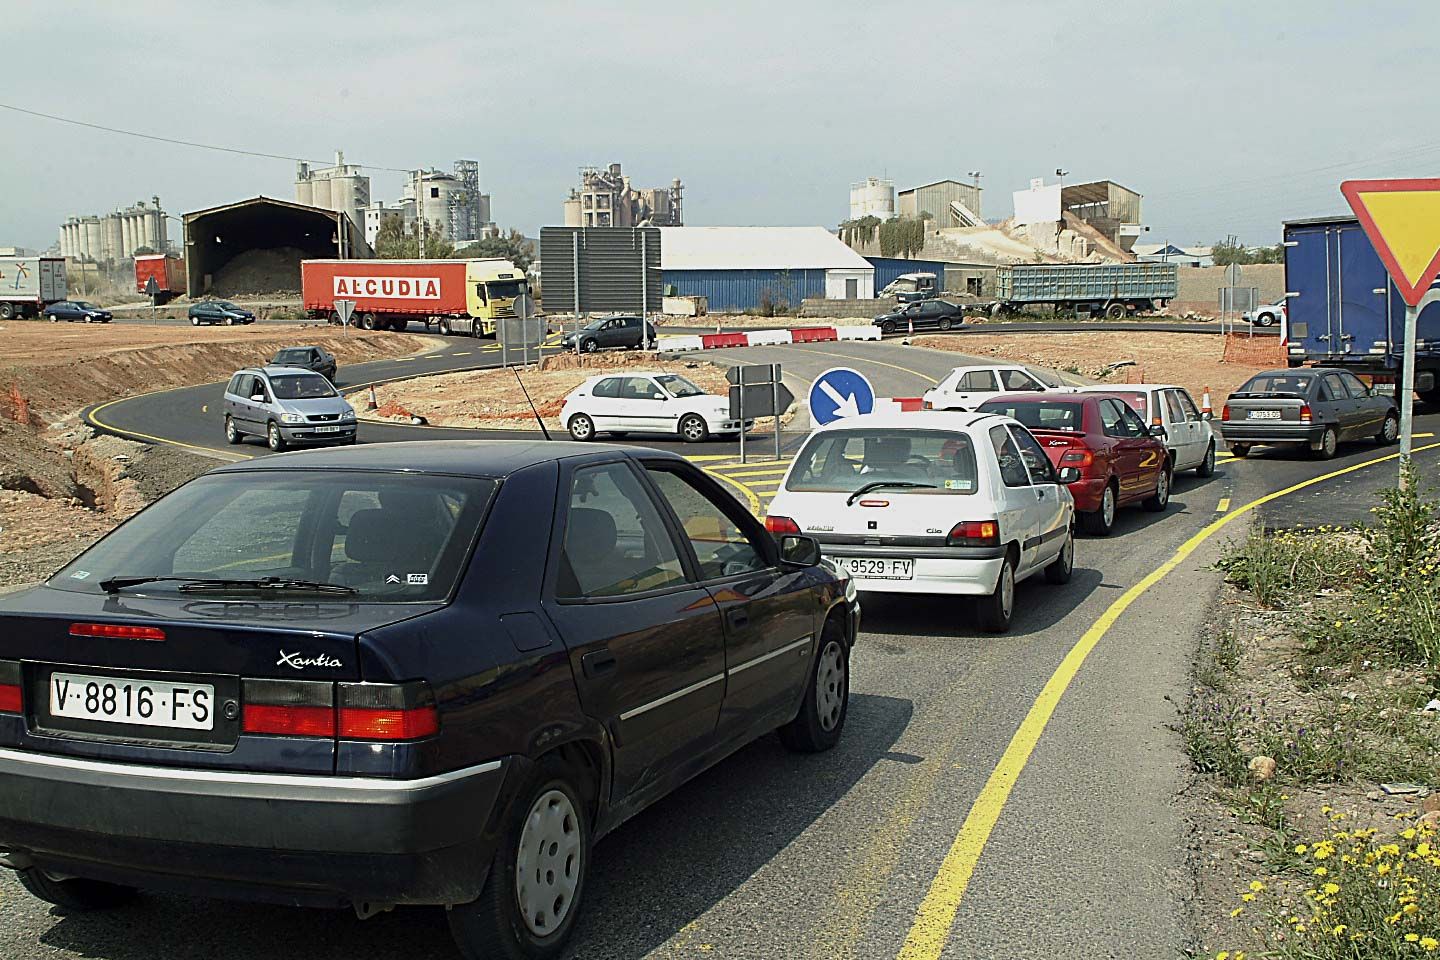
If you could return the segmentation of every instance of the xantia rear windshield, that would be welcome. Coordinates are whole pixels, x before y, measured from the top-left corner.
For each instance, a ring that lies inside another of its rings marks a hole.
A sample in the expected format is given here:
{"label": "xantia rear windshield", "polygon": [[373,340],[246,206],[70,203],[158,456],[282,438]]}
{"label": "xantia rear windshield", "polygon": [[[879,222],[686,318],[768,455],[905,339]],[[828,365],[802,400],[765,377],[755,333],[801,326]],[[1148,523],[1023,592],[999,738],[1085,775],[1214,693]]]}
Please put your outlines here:
{"label": "xantia rear windshield", "polygon": [[798,456],[785,488],[790,491],[850,493],[872,483],[896,483],[895,492],[927,494],[972,494],[978,489],[976,460],[971,438],[967,434],[943,431],[854,430],[829,432],[812,436]]}
{"label": "xantia rear windshield", "polygon": [[[162,577],[179,579],[134,586],[128,593],[186,595],[184,579],[245,581],[270,578],[352,588],[348,598],[357,602],[432,601],[448,597],[460,575],[497,485],[495,480],[346,471],[281,470],[210,475],[185,485],[129,520],[50,579],[51,588],[98,593],[113,578]],[[241,588],[235,595],[255,599]]]}
{"label": "xantia rear windshield", "polygon": [[1083,428],[1083,403],[1076,401],[1059,401],[1019,402],[997,399],[984,402],[977,409],[984,412],[995,413],[1012,417],[1031,429],[1081,432]]}

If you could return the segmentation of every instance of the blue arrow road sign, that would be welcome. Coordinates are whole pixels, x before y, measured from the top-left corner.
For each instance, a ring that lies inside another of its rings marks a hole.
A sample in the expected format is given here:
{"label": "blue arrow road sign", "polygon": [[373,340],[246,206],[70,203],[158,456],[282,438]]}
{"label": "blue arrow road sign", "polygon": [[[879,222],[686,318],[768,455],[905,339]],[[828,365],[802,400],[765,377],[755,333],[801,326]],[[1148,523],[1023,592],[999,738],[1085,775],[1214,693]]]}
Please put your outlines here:
{"label": "blue arrow road sign", "polygon": [[809,394],[808,402],[812,420],[816,425],[824,425],[839,419],[867,414],[873,410],[875,397],[873,388],[868,380],[861,374],[852,369],[838,367],[829,369],[816,378]]}

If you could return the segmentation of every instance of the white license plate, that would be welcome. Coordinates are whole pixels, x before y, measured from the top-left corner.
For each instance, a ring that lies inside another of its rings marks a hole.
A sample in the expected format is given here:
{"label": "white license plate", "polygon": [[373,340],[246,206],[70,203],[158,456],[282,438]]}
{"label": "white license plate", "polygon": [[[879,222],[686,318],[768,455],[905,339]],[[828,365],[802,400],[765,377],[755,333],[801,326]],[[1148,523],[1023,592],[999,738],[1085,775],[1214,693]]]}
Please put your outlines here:
{"label": "white license plate", "polygon": [[840,566],[852,576],[859,579],[912,580],[914,559],[882,558],[837,558]]}
{"label": "white license plate", "polygon": [[339,426],[330,425],[326,426],[316,426],[313,430],[317,433],[333,433],[340,432],[342,428]]}
{"label": "white license plate", "polygon": [[51,716],[88,721],[190,730],[212,730],[214,726],[214,689],[212,685],[58,673],[50,676],[49,705]]}
{"label": "white license plate", "polygon": [[1247,419],[1266,419],[1279,420],[1282,416],[1281,411],[1275,410],[1249,410],[1247,413]]}

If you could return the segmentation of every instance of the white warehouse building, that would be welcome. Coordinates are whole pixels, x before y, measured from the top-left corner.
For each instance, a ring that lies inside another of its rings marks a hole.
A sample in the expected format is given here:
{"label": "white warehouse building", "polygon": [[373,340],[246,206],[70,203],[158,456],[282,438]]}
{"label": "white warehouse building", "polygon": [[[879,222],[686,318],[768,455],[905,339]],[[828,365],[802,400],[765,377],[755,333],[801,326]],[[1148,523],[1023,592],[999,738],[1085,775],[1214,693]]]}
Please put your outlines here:
{"label": "white warehouse building", "polygon": [[665,287],[674,287],[677,295],[707,297],[709,310],[717,312],[751,311],[761,307],[768,296],[770,303],[797,309],[805,298],[847,299],[874,298],[874,267],[824,227],[661,227],[661,266]]}

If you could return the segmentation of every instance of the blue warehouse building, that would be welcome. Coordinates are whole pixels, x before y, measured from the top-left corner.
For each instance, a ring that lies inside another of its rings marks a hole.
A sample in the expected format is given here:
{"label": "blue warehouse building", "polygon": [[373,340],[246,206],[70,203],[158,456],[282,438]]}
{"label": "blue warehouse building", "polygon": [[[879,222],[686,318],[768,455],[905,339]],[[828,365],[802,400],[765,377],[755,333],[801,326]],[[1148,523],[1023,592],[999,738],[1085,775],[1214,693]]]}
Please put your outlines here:
{"label": "blue warehouse building", "polygon": [[754,312],[767,301],[797,309],[805,298],[849,299],[872,298],[876,289],[874,267],[824,227],[662,227],[661,260],[663,283],[681,296],[706,296],[711,312]]}

